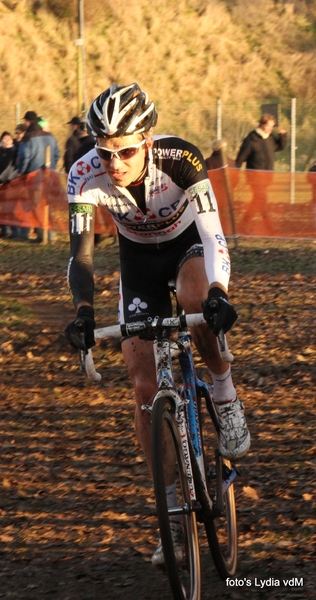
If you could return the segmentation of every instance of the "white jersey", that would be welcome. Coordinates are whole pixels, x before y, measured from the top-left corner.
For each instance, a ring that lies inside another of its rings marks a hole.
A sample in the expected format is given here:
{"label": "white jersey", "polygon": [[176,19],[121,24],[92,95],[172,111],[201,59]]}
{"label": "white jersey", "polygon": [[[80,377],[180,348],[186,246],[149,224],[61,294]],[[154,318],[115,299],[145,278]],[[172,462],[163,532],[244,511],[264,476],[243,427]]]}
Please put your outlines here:
{"label": "white jersey", "polygon": [[94,149],[87,153],[72,166],[68,179],[68,197],[70,205],[70,225],[71,235],[76,236],[89,231],[94,212],[92,206],[107,210],[111,215],[120,234],[129,240],[141,244],[161,244],[174,239],[183,232],[195,221],[204,247],[205,264],[209,283],[218,282],[227,288],[230,274],[230,260],[218,213],[217,202],[207,172],[204,160],[199,150],[193,145],[177,137],[171,136],[154,136],[154,146],[149,151],[148,174],[144,180],[145,200],[145,212],[140,209],[133,195],[128,189],[114,185],[105,171],[101,161]]}

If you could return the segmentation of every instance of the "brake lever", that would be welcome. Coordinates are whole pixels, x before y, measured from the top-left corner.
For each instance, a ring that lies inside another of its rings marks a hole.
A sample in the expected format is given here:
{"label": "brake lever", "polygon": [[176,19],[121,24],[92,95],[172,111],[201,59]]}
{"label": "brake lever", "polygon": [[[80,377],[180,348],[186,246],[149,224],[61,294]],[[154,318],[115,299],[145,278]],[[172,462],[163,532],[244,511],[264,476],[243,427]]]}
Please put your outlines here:
{"label": "brake lever", "polygon": [[233,355],[230,351],[228,347],[226,336],[223,330],[224,329],[221,329],[217,337],[217,341],[219,349],[220,354],[223,361],[230,363],[232,363],[234,359]]}
{"label": "brake lever", "polygon": [[[229,350],[225,334],[223,329],[221,329],[216,337],[220,354],[223,361],[231,363],[235,358]],[[213,314],[215,320],[217,315],[216,311],[218,308],[218,302],[216,299],[212,299],[209,304],[210,308],[214,311]]]}

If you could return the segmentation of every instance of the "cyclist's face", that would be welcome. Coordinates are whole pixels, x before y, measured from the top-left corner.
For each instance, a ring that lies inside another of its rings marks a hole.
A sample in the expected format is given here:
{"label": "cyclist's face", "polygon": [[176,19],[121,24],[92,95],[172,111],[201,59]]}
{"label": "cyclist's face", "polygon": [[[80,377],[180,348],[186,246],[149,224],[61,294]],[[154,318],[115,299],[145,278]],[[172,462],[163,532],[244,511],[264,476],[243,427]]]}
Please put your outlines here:
{"label": "cyclist's face", "polygon": [[[133,156],[126,158],[125,157],[119,158],[113,155],[110,160],[105,160],[100,157],[103,166],[110,178],[113,184],[118,186],[125,187],[134,181],[137,180],[144,168],[148,150],[146,142],[145,143],[137,147]],[[137,133],[132,135],[124,136],[113,138],[98,138],[97,145],[107,150],[119,152],[121,148],[126,148],[134,146],[138,144],[142,141],[143,137]]]}

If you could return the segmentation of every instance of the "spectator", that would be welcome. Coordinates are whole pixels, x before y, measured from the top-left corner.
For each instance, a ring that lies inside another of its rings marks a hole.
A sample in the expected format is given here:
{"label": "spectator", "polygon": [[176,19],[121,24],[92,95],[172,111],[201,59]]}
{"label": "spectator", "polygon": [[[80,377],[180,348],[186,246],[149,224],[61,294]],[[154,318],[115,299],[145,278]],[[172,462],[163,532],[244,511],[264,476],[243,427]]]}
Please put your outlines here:
{"label": "spectator", "polygon": [[[21,124],[16,127],[15,132],[15,138],[13,139],[14,149],[13,156],[6,168],[0,175],[0,183],[7,183],[13,180],[18,176],[18,172],[16,166],[18,150],[19,144],[25,132],[26,128],[25,124]],[[12,225],[10,226],[11,232],[8,238],[13,239],[18,237],[20,232],[19,227]],[[21,228],[22,237],[25,237],[24,232]]]}
{"label": "spectator", "polygon": [[309,170],[309,172],[316,172],[316,159],[315,159],[312,164]]}
{"label": "spectator", "polygon": [[95,140],[93,136],[90,135],[87,131],[85,122],[81,122],[79,127],[77,131],[78,131],[78,140],[79,144],[78,148],[74,154],[74,163],[85,154],[94,148],[95,144]]}
{"label": "spectator", "polygon": [[272,133],[276,123],[274,116],[269,114],[262,114],[257,128],[249,133],[242,143],[236,159],[236,167],[240,168],[245,161],[247,170],[267,171],[264,177],[249,173],[248,180],[250,186],[252,190],[252,198],[245,211],[239,224],[239,231],[243,234],[252,234],[253,230],[249,228],[252,218],[259,212],[259,220],[260,235],[266,235],[270,236],[275,234],[274,227],[270,218],[267,199],[267,192],[268,186],[272,184],[273,180],[274,158],[275,152],[283,150],[287,142],[287,131],[279,126],[277,136]]}
{"label": "spectator", "polygon": [[316,203],[316,158],[309,169],[309,171],[307,177],[308,182],[311,183],[313,196],[312,197],[312,203],[315,207]]}
{"label": "spectator", "polygon": [[15,148],[14,157],[12,162],[10,165],[11,169],[10,170],[7,174],[7,181],[11,181],[17,177],[18,176],[17,163],[18,152],[20,143],[22,140],[24,136],[26,129],[26,125],[24,124],[20,124],[16,126],[15,131],[15,137],[13,141],[14,143]]}
{"label": "spectator", "polygon": [[[16,152],[16,149],[12,135],[8,131],[4,131],[1,135],[0,140],[0,183],[6,183],[8,180],[9,174],[14,168],[14,164]],[[6,225],[0,224],[0,238],[6,237],[8,230]]]}
{"label": "spectator", "polygon": [[[205,159],[207,170],[211,170],[220,168],[224,166],[235,167],[235,162],[233,159],[226,157],[225,152],[227,144],[222,140],[214,140],[211,145],[212,153],[209,157]],[[225,158],[225,166],[223,163],[223,158]]]}
{"label": "spectator", "polygon": [[[50,163],[49,165],[51,169],[56,169],[60,153],[56,139],[50,132],[43,131],[38,123],[39,119],[35,111],[27,111],[24,116],[25,123],[27,128],[18,150],[17,167],[19,174],[27,174],[46,167],[47,156],[46,153],[48,147],[50,150]],[[35,232],[36,236],[32,241],[42,242],[42,230],[38,228]]]}
{"label": "spectator", "polygon": [[[23,138],[26,131],[26,124],[21,123],[16,126],[15,131],[15,136],[14,141],[16,148],[16,152],[14,164],[14,170],[10,174],[8,180],[11,181],[18,176],[17,163],[17,159],[19,146]],[[20,237],[24,240],[28,240],[28,235],[29,229],[24,227],[11,226],[11,233],[10,238],[14,239]]]}
{"label": "spectator", "polygon": [[50,132],[43,131],[38,122],[38,115],[33,111],[27,111],[24,116],[25,123],[27,128],[24,136],[19,146],[17,164],[18,170],[20,174],[27,174],[46,167],[46,147],[50,148],[50,169],[56,169],[60,153],[56,139]]}
{"label": "spectator", "polygon": [[0,137],[0,183],[6,183],[8,180],[10,172],[13,170],[15,162],[17,149],[12,136],[8,131],[4,131]]}
{"label": "spectator", "polygon": [[50,131],[49,123],[44,116],[40,116],[38,122],[43,131],[48,132]]}
{"label": "spectator", "polygon": [[18,124],[15,129],[15,143],[18,145],[22,140],[26,131],[26,124],[22,123],[20,124]]}
{"label": "spectator", "polygon": [[249,133],[242,143],[236,159],[236,167],[240,168],[245,161],[247,169],[264,170],[268,170],[272,171],[274,168],[274,153],[285,148],[287,141],[287,131],[279,126],[277,136],[272,133],[274,127],[276,123],[274,116],[269,114],[263,114],[260,119],[258,127]]}
{"label": "spectator", "polygon": [[71,135],[67,138],[64,156],[64,169],[68,174],[72,165],[75,161],[75,153],[78,151],[80,144],[79,140],[80,136],[80,131],[81,121],[79,117],[75,115],[67,124],[71,126],[72,131]]}

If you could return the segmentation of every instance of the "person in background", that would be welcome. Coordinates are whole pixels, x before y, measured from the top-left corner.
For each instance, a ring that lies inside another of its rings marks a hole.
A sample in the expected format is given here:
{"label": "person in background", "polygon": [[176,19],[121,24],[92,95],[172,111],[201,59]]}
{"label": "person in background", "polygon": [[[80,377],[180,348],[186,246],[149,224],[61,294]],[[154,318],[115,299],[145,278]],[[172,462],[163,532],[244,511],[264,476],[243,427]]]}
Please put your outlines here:
{"label": "person in background", "polygon": [[17,125],[15,129],[15,144],[18,146],[20,142],[21,142],[23,138],[27,128],[25,123],[21,123]]}
{"label": "person in background", "polygon": [[264,170],[272,171],[274,168],[274,158],[275,152],[283,150],[287,143],[287,133],[285,129],[279,126],[277,135],[272,133],[276,123],[274,116],[269,114],[263,114],[259,121],[258,127],[249,133],[243,141],[236,158],[236,167],[240,168],[245,161],[247,169]]}
{"label": "person in background", "polygon": [[81,122],[78,130],[78,140],[79,144],[78,148],[74,154],[74,163],[78,160],[85,154],[90,150],[94,148],[95,144],[95,139],[88,132],[86,128],[86,122]]}
{"label": "person in background", "polygon": [[44,116],[40,116],[38,122],[39,126],[41,127],[43,131],[48,132],[50,131],[49,123],[45,117]]}
{"label": "person in background", "polygon": [[10,132],[4,131],[0,137],[0,182],[4,184],[7,180],[4,175],[8,167],[14,163],[16,155],[16,147],[12,136]]}
{"label": "person in background", "polygon": [[56,139],[51,133],[43,130],[38,123],[39,119],[35,111],[27,111],[24,116],[26,131],[18,149],[17,166],[19,174],[27,174],[46,167],[46,149],[50,148],[50,168],[54,170],[57,166],[60,155],[59,147]]}
{"label": "person in background", "polygon": [[72,133],[68,138],[66,142],[64,157],[63,161],[63,165],[66,172],[68,174],[70,170],[72,165],[75,161],[75,153],[79,150],[80,144],[79,140],[81,135],[81,131],[80,128],[81,124],[81,120],[78,116],[74,116],[67,124],[71,126]]}
{"label": "person in background", "polygon": [[266,171],[264,177],[260,174],[249,173],[247,179],[252,191],[252,198],[245,210],[239,223],[240,231],[251,235],[252,231],[250,223],[253,218],[258,213],[260,221],[260,234],[270,236],[276,234],[275,230],[275,226],[270,217],[267,192],[268,188],[273,182],[273,176],[275,153],[284,149],[287,143],[287,133],[285,129],[279,126],[276,134],[272,133],[277,121],[272,114],[262,114],[257,128],[249,133],[243,141],[236,158],[236,167],[240,168],[245,161],[247,170]]}
{"label": "person in background", "polygon": [[[13,138],[10,132],[4,131],[0,137],[0,183],[3,184],[8,181],[8,177],[9,171],[13,168],[13,164],[15,159],[16,149]],[[6,225],[0,224],[0,237],[2,238],[6,237],[8,232],[8,228]]]}
{"label": "person in background", "polygon": [[226,161],[226,165],[223,164],[223,151],[225,152],[227,144],[222,140],[214,140],[211,145],[212,150],[212,154],[205,159],[207,170],[211,170],[221,168],[224,166],[234,167],[236,162],[232,159],[225,156]]}
{"label": "person in background", "polygon": [[316,159],[314,159],[309,169],[307,177],[308,182],[311,183],[312,187],[312,203],[315,207],[316,205]]}
{"label": "person in background", "polygon": [[[19,146],[23,138],[26,131],[26,125],[23,123],[21,123],[16,126],[15,130],[15,134],[14,141],[16,149],[15,157],[13,165],[13,169],[8,178],[8,181],[11,181],[18,177],[17,163],[17,159]],[[20,239],[27,240],[28,238],[28,233],[29,229],[23,227],[11,226],[11,233],[10,238],[13,239],[22,238]]]}
{"label": "person in background", "polygon": [[[35,111],[27,111],[24,116],[26,130],[18,149],[17,168],[20,175],[25,175],[35,171],[46,167],[47,155],[47,150],[49,148],[50,168],[55,170],[60,156],[60,152],[56,138],[49,132],[43,130],[38,123],[39,119]],[[31,241],[42,242],[42,229],[36,229]]]}
{"label": "person in background", "polygon": [[314,159],[312,164],[310,168],[309,167],[309,172],[316,172],[316,159]]}

